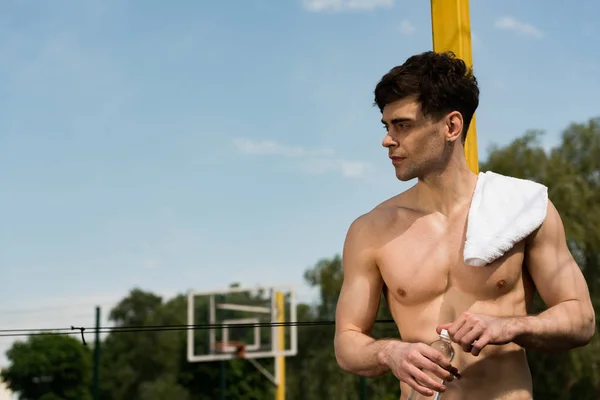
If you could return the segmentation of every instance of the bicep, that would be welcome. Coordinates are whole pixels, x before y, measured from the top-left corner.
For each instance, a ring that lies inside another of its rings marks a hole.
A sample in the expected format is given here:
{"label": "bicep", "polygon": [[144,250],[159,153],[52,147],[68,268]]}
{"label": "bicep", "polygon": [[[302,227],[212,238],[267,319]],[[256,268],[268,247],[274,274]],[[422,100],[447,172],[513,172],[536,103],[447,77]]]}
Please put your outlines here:
{"label": "bicep", "polygon": [[345,331],[354,331],[369,334],[374,324],[378,309],[382,290],[383,282],[373,256],[373,252],[367,241],[368,239],[360,223],[355,222],[350,228],[344,245],[343,258],[343,281],[337,305],[336,316],[336,333],[341,333]]}
{"label": "bicep", "polygon": [[550,307],[562,302],[573,300],[589,301],[589,292],[584,276],[568,248],[563,224],[559,214],[553,204],[549,200],[546,219],[541,226],[528,241],[526,264],[537,290],[545,304]]}

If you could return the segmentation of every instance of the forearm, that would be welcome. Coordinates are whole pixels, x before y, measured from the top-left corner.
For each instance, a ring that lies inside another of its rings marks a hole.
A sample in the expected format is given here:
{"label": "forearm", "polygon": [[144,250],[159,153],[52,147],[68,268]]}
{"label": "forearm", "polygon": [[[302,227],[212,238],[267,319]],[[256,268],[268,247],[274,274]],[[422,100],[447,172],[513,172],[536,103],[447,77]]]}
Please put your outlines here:
{"label": "forearm", "polygon": [[337,361],[341,368],[347,371],[358,375],[372,377],[379,376],[388,372],[389,368],[386,361],[387,347],[399,340],[387,339],[376,340],[362,333],[355,331],[346,331],[337,335],[335,339],[335,353]]}
{"label": "forearm", "polygon": [[594,334],[595,326],[594,312],[592,308],[583,305],[580,301],[573,300],[558,304],[535,316],[520,317],[515,319],[512,328],[514,332],[514,342],[527,349],[543,351],[562,351],[586,345]]}

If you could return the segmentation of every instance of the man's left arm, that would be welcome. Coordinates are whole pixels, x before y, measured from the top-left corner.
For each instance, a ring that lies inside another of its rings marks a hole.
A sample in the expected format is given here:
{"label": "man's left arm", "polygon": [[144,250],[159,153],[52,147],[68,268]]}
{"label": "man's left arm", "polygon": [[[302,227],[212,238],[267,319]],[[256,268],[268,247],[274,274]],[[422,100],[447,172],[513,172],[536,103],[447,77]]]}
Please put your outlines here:
{"label": "man's left arm", "polygon": [[564,227],[560,216],[553,204],[549,200],[547,215],[541,227],[528,239],[525,257],[525,264],[547,309],[539,314],[513,319],[510,324],[514,342],[525,348],[544,351],[565,350],[586,345],[595,333],[595,315],[586,281],[579,267],[568,249]]}

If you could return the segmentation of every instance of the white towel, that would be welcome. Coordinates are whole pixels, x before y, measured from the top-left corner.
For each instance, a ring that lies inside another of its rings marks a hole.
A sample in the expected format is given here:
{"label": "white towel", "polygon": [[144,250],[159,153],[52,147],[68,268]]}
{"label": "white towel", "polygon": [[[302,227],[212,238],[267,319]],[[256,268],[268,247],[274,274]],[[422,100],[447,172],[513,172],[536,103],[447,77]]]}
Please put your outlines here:
{"label": "white towel", "polygon": [[538,228],[542,224],[546,217],[548,202],[548,191],[546,186],[532,181],[505,176],[489,171],[479,173],[468,216],[466,239],[464,250],[464,260],[466,264],[473,266],[484,266],[499,258],[516,244]]}

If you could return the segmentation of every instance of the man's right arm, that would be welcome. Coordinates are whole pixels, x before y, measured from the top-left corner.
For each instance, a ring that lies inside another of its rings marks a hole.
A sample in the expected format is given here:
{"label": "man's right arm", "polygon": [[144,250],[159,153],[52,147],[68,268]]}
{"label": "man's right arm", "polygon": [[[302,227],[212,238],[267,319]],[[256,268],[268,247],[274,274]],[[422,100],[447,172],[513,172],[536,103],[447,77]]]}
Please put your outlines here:
{"label": "man's right arm", "polygon": [[[383,280],[375,260],[373,241],[377,236],[370,226],[367,216],[361,216],[349,228],[344,246],[343,259],[344,278],[336,310],[336,327],[334,344],[336,359],[341,368],[357,375],[373,377],[381,375],[390,371],[399,379],[426,396],[433,396],[433,390],[444,392],[446,387],[441,383],[443,379],[452,380],[454,375],[458,376],[458,370],[438,351],[423,343],[412,344],[392,339],[376,340],[370,336],[376,317],[382,292]],[[427,371],[436,375],[436,379],[426,374]]]}
{"label": "man's right arm", "polygon": [[384,360],[387,353],[386,348],[392,340],[375,340],[370,335],[376,318],[383,286],[383,280],[376,265],[372,243],[375,236],[370,230],[369,216],[364,215],[353,222],[348,231],[344,245],[343,256],[343,282],[337,305],[336,316],[336,327],[334,344],[336,359],[341,368],[349,372],[364,376],[377,376],[390,371]]}

